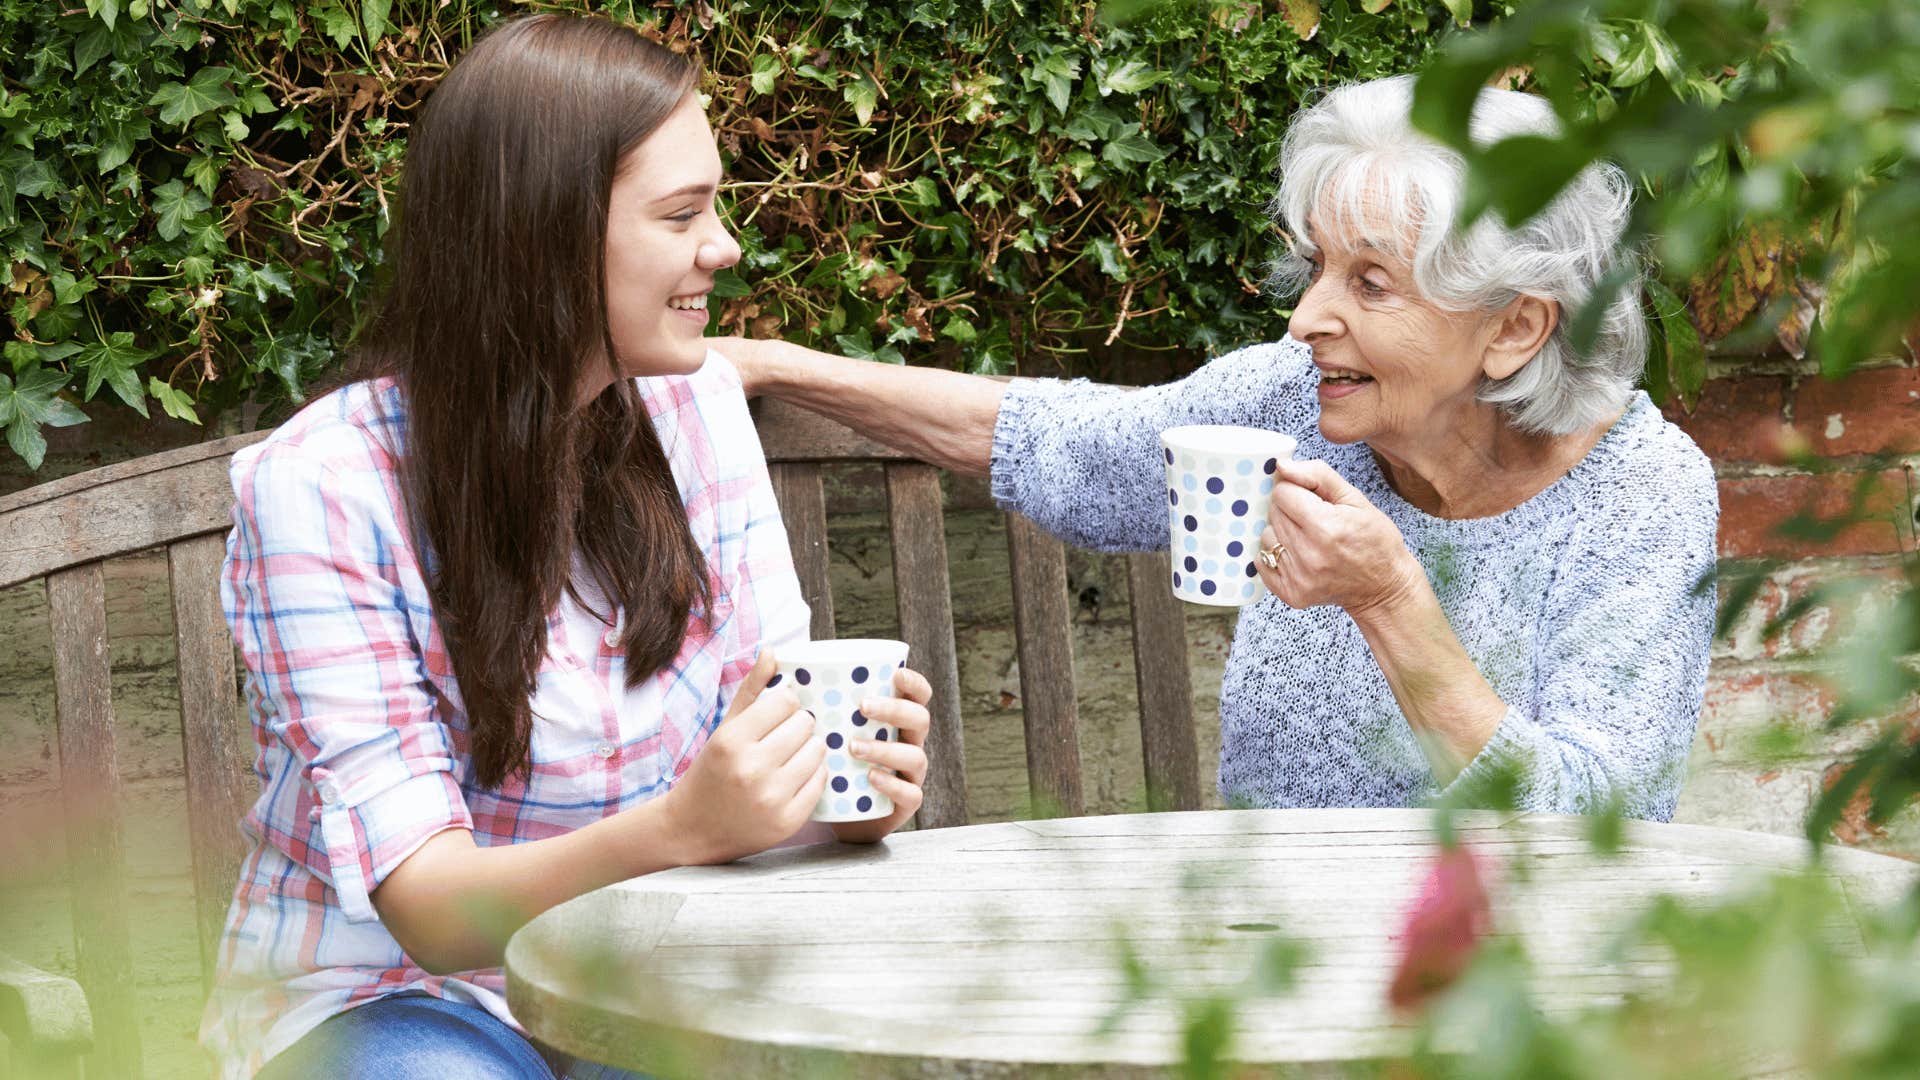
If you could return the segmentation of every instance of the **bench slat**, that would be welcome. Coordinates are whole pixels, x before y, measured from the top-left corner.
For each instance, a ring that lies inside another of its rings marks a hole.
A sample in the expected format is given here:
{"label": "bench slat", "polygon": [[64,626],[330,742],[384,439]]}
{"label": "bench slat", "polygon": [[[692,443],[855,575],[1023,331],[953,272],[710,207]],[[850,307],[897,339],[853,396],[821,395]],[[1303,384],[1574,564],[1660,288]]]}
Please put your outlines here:
{"label": "bench slat", "polygon": [[916,819],[920,828],[937,828],[967,824],[968,816],[958,670],[943,513],[944,505],[937,468],[919,463],[888,463],[885,467],[896,596],[901,637],[910,647],[909,666],[924,675],[933,687],[930,709],[934,720],[925,749],[931,762],[923,805]]}
{"label": "bench slat", "polygon": [[1128,574],[1143,752],[1149,811],[1197,810],[1203,807],[1184,608],[1170,588],[1171,566],[1167,552],[1144,552],[1128,556]]}
{"label": "bench slat", "polygon": [[787,532],[796,571],[804,598],[811,608],[810,636],[815,640],[829,640],[836,636],[829,573],[829,552],[825,501],[820,467],[815,464],[775,464],[770,467],[773,488]]}
{"label": "bench slat", "polygon": [[1022,515],[1010,511],[1006,516],[1013,593],[1019,599],[1014,607],[1030,790],[1035,816],[1080,816],[1084,811],[1068,593],[1064,546]]}
{"label": "bench slat", "polygon": [[227,472],[232,452],[267,436],[256,433],[173,451],[72,476],[0,499],[0,534],[9,540],[0,546],[0,588],[39,578],[61,569],[231,527],[233,496]]}
{"label": "bench slat", "polygon": [[115,744],[102,564],[93,562],[47,575],[46,588],[54,641],[54,670],[62,784],[72,890],[78,979],[91,1005],[96,1037],[93,1051],[87,1057],[87,1075],[136,1078],[141,1075],[141,1051],[128,931],[122,827],[122,790]]}
{"label": "bench slat", "polygon": [[220,574],[225,551],[224,536],[214,534],[175,543],[168,550],[178,667],[182,744],[189,798],[188,807],[203,987],[210,990],[227,908],[246,849],[237,825],[248,810],[258,783],[232,736],[239,719],[233,641],[220,606]]}

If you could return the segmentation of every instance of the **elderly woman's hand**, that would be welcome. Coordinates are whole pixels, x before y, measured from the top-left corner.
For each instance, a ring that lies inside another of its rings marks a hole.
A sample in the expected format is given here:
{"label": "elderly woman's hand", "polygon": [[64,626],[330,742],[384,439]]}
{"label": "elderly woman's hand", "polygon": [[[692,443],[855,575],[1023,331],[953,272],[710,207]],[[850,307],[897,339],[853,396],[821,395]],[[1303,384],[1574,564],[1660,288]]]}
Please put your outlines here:
{"label": "elderly woman's hand", "polygon": [[1323,461],[1281,461],[1260,542],[1263,554],[1256,559],[1261,581],[1273,593],[1294,609],[1334,603],[1354,615],[1389,606],[1424,582],[1426,576],[1395,525],[1365,497]]}

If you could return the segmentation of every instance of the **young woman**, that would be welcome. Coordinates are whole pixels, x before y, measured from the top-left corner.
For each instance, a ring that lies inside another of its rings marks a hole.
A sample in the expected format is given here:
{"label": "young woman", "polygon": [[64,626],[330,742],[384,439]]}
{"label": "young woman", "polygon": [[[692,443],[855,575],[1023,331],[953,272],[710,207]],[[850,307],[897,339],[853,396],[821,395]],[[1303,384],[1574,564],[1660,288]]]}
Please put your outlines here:
{"label": "young woman", "polygon": [[[808,618],[737,373],[702,340],[713,277],[740,255],[713,207],[722,167],[686,60],[609,21],[538,16],[507,23],[476,44],[433,95],[410,139],[391,288],[357,355],[365,377],[319,399],[232,464],[236,507],[223,592],[226,611],[247,665],[262,794],[243,827],[255,844],[241,871],[202,1037],[228,1077],[563,1076],[576,1064],[528,1041],[507,1012],[500,962],[510,932],[544,909],[602,885],[670,867],[732,860],[796,837],[825,782],[824,751],[790,691],[764,692],[775,646],[805,639]],[[929,688],[902,671],[898,699],[862,707],[901,729],[900,743],[856,743],[897,812],[884,820],[833,826],[842,840],[878,841],[920,806]]]}

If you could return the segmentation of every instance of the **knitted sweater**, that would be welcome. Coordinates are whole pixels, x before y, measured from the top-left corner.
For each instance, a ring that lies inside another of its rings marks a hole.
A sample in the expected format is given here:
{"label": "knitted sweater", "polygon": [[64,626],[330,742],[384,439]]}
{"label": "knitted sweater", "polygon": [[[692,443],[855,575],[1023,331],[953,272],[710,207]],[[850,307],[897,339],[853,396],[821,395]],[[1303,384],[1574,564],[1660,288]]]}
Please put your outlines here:
{"label": "knitted sweater", "polygon": [[[1183,424],[1238,424],[1286,432],[1300,440],[1296,457],[1325,460],[1392,520],[1423,567],[1465,652],[1509,708],[1488,743],[1453,782],[1471,802],[1506,784],[1522,809],[1569,813],[1620,812],[1657,821],[1671,819],[1700,710],[1715,612],[1716,484],[1707,458],[1640,393],[1582,461],[1552,485],[1504,514],[1465,520],[1437,519],[1410,505],[1391,488],[1365,444],[1330,444],[1318,431],[1317,377],[1308,347],[1289,338],[1227,354],[1177,382],[1132,391],[1080,381],[1015,380],[995,422],[991,477],[995,499],[1071,544],[1104,551],[1161,550],[1169,544],[1159,431]],[[1440,794],[1434,775],[1356,624],[1335,605],[1293,610],[1268,593],[1240,614],[1222,685],[1220,789],[1229,806],[1409,806]]]}

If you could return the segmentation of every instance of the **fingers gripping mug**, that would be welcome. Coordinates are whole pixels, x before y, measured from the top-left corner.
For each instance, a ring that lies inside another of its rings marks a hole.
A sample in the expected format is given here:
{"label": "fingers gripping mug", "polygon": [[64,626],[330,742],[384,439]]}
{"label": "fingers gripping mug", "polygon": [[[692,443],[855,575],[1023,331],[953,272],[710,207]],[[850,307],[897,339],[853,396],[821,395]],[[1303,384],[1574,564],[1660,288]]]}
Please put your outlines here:
{"label": "fingers gripping mug", "polygon": [[829,780],[810,819],[818,822],[850,822],[885,817],[894,811],[891,799],[872,787],[868,774],[874,766],[849,754],[848,744],[854,737],[888,741],[899,737],[896,728],[865,716],[857,707],[864,699],[897,697],[893,682],[894,673],[906,662],[908,647],[904,642],[879,639],[852,639],[807,643],[783,648],[777,652],[777,670],[768,687],[788,686],[815,717],[815,738],[825,741]]}

